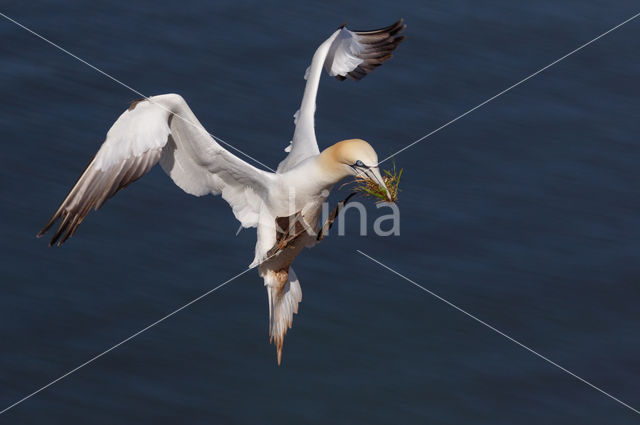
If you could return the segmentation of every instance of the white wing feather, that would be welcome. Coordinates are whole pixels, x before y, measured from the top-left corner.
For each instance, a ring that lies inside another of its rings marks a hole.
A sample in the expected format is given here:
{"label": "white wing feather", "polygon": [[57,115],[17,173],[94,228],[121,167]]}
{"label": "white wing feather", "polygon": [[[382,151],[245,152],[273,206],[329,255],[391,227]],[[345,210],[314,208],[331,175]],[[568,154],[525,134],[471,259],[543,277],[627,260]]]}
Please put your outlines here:
{"label": "white wing feather", "polygon": [[99,209],[108,198],[146,173],[159,161],[162,167],[178,186],[188,193],[198,196],[210,193],[215,195],[220,194],[230,205],[236,218],[246,227],[256,227],[265,189],[274,175],[256,168],[235,156],[220,146],[204,129],[181,96],[168,93],[135,103],[121,115],[108,132],[104,143],[71,191],[39,235],[43,235],[58,219],[62,220],[51,241],[60,244],[72,235],[91,209]]}
{"label": "white wing feather", "polygon": [[358,41],[357,35],[344,28],[340,30],[332,43],[328,53],[327,58],[324,62],[325,69],[330,76],[345,76],[364,61],[358,55],[364,48]]}
{"label": "white wing feather", "polygon": [[330,75],[342,80],[347,78],[357,80],[362,78],[391,57],[392,52],[405,37],[398,35],[406,27],[401,19],[391,26],[372,31],[351,31],[343,27],[334,32],[328,39],[319,46],[314,55],[310,66],[305,73],[306,84],[300,109],[296,113],[294,117],[295,129],[288,156],[279,164],[277,172],[281,173],[289,170],[305,159],[319,153],[314,126],[317,92],[323,66]]}

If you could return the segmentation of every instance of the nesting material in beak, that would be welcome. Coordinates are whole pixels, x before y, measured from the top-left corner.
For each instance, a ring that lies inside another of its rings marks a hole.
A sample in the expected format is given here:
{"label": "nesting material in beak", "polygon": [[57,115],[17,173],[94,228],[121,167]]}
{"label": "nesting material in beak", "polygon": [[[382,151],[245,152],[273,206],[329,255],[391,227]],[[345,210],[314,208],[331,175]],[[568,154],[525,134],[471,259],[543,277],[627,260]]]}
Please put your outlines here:
{"label": "nesting material in beak", "polygon": [[403,170],[396,171],[395,163],[392,170],[383,170],[384,176],[381,175],[377,168],[369,168],[364,174],[360,174],[355,177],[356,191],[363,193],[364,195],[376,198],[376,202],[397,202],[399,190],[399,185]]}

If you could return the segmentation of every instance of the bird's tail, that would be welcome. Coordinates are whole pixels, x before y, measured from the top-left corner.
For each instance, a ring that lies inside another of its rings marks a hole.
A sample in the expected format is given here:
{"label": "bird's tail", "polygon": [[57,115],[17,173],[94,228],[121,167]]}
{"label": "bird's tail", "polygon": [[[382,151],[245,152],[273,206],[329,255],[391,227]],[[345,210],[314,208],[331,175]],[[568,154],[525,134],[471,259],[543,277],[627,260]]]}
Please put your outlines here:
{"label": "bird's tail", "polygon": [[288,271],[280,271],[276,272],[270,271],[263,275],[268,292],[269,312],[269,329],[270,341],[276,345],[278,366],[281,362],[283,341],[287,331],[292,326],[293,314],[298,313],[298,304],[302,299],[302,291],[297,276],[291,267]]}

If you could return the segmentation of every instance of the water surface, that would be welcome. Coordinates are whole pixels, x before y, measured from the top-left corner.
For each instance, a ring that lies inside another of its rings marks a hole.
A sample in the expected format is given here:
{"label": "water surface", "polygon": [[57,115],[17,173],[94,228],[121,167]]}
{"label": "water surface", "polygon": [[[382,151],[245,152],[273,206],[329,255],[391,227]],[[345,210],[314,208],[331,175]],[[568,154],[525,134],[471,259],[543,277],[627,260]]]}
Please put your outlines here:
{"label": "water surface", "polygon": [[[256,272],[250,272],[0,417],[0,422],[16,424],[69,423],[113,424],[202,423],[615,424],[638,423],[634,413],[356,253],[362,250],[637,408],[640,404],[639,273],[640,224],[639,133],[640,22],[635,20],[398,156],[397,164],[405,169],[400,237],[358,236],[354,214],[347,237],[331,237],[295,262],[305,298],[284,346],[283,366],[277,368],[274,347],[268,344],[266,293]],[[184,1],[180,2],[6,2],[1,10],[146,95],[174,92],[182,94],[207,129],[274,168],[284,155],[304,85],[302,76],[317,45],[345,20],[353,28],[380,27],[404,16],[408,35],[393,60],[359,83],[323,78],[318,101],[317,134],[322,147],[351,136],[370,140],[382,157],[394,152],[638,12],[636,2],[478,1],[425,2],[347,1],[335,2]],[[253,258],[254,231],[234,235],[237,223],[221,198],[187,196],[157,168],[87,218],[74,238],[59,250],[34,237],[72,185],[118,115],[138,96],[5,20],[0,20],[0,125],[3,142],[0,187],[2,198],[0,328],[0,408],[17,400],[243,270]]]}

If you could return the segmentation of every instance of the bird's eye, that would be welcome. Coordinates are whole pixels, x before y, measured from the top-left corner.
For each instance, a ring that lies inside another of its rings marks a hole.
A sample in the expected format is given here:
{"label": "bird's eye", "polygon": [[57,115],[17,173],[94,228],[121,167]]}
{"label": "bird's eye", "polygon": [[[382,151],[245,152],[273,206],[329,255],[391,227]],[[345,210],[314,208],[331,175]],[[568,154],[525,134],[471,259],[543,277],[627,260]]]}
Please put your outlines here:
{"label": "bird's eye", "polygon": [[357,160],[355,163],[355,166],[359,167],[363,167],[365,166],[363,162],[361,160]]}

